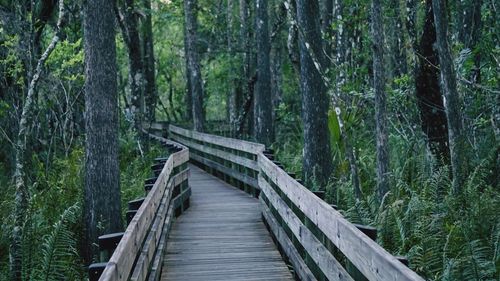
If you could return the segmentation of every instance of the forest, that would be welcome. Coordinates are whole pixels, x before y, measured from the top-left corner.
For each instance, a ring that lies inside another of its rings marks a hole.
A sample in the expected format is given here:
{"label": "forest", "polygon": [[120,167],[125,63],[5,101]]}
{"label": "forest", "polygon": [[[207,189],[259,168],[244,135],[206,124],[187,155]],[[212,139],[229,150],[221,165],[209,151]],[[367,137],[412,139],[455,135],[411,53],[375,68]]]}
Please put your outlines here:
{"label": "forest", "polygon": [[349,221],[378,229],[377,243],[392,254],[407,256],[410,268],[426,280],[500,280],[500,30],[499,3],[494,0],[111,0],[0,0],[0,218],[0,281],[88,280],[87,267],[98,259],[97,236],[124,230],[127,201],[140,197],[154,159],[165,154],[163,146],[146,138],[143,129],[154,123],[174,124],[191,130],[265,144],[288,172],[298,176],[308,190],[324,192],[327,204],[334,204]]}

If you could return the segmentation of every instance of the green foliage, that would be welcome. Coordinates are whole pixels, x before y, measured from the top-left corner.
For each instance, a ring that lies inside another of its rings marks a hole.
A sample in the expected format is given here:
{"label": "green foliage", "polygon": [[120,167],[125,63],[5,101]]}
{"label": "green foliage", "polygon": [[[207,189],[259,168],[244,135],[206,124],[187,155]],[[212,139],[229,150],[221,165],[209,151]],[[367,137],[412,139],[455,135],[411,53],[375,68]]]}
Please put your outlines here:
{"label": "green foliage", "polygon": [[79,279],[81,269],[79,265],[80,262],[77,250],[77,236],[71,227],[79,222],[80,214],[79,202],[64,211],[57,222],[53,225],[50,233],[44,237],[41,246],[41,260],[38,267],[35,268],[35,272],[32,274],[30,280],[36,281],[69,280],[74,280]]}

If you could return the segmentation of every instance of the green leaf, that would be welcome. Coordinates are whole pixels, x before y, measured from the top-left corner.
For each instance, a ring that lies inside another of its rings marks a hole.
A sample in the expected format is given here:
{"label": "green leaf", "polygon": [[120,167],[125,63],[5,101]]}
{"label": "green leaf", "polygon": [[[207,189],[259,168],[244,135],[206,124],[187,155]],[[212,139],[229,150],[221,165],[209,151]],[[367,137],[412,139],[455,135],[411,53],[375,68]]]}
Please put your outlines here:
{"label": "green leaf", "polygon": [[330,133],[330,139],[332,148],[338,145],[339,145],[341,136],[340,133],[340,127],[337,116],[337,115],[335,111],[336,110],[330,109],[328,113],[328,126]]}

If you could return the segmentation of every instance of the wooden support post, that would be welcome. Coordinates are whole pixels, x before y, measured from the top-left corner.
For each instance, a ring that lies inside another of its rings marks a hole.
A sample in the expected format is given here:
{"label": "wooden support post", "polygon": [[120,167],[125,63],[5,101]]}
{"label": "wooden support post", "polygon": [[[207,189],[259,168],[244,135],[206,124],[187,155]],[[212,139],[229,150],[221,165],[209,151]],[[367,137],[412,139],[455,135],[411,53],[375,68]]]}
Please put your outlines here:
{"label": "wooden support post", "polygon": [[403,256],[395,256],[395,258],[406,266],[409,267],[409,259],[408,261],[407,257]]}
{"label": "wooden support post", "polygon": [[323,200],[325,199],[325,191],[313,191],[314,194],[318,197]]}
{"label": "wooden support post", "polygon": [[126,220],[128,226],[137,212],[137,210],[130,210],[126,212]]}
{"label": "wooden support post", "polygon": [[146,199],[144,198],[145,197],[134,200],[128,202],[128,210],[138,210],[144,201]]}
{"label": "wooden support post", "polygon": [[145,184],[154,184],[156,182],[157,178],[158,177],[151,177],[153,178],[149,178],[145,180]]}
{"label": "wooden support post", "polygon": [[103,262],[108,261],[114,251],[118,245],[124,234],[124,232],[118,232],[120,233],[115,233],[103,235],[98,237],[98,241],[100,253],[100,258],[101,262]]}
{"label": "wooden support post", "polygon": [[144,189],[146,193],[149,193],[153,187],[155,185],[153,184],[145,184]]}
{"label": "wooden support post", "polygon": [[103,262],[105,263],[94,263],[90,265],[88,269],[89,281],[98,281],[107,264],[107,262]]}

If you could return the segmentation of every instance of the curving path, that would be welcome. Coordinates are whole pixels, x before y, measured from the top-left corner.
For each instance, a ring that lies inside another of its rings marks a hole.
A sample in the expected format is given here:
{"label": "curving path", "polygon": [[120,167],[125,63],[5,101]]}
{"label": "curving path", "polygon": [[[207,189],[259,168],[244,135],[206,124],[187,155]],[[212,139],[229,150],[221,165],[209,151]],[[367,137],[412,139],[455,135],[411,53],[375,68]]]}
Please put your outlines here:
{"label": "curving path", "polygon": [[214,280],[250,281],[255,280],[295,280],[282,258],[262,221],[259,201],[238,189],[205,172],[196,166],[190,165],[189,184],[192,188],[192,192],[190,208],[176,221],[169,236],[161,280],[201,280],[205,281]]}

